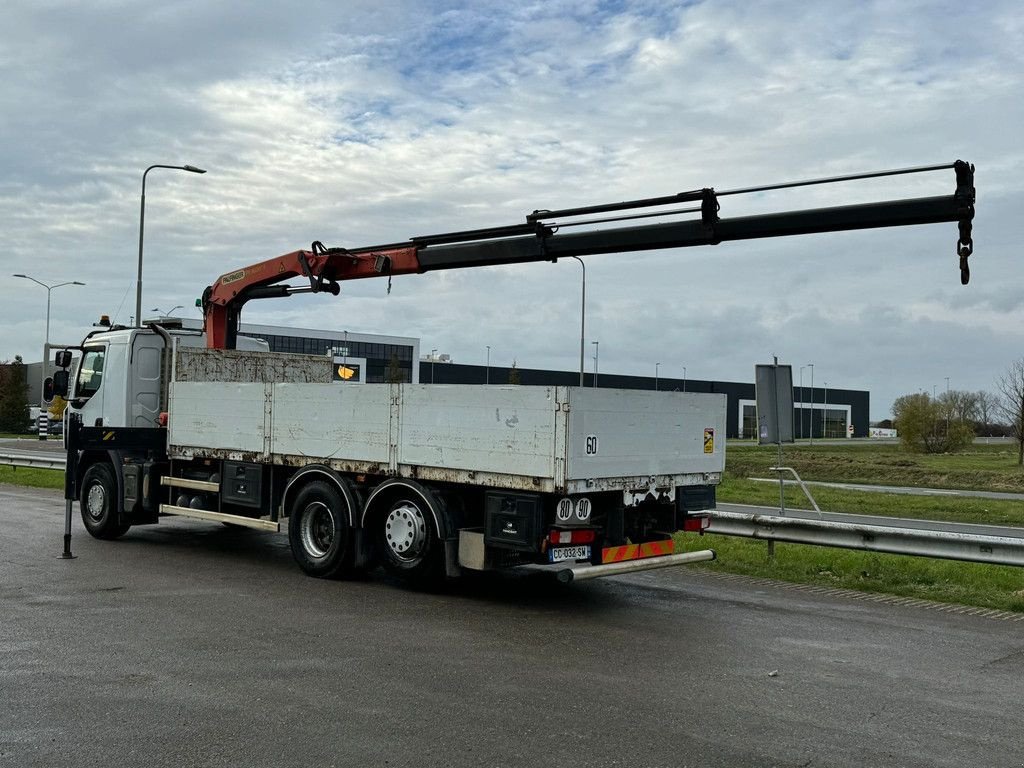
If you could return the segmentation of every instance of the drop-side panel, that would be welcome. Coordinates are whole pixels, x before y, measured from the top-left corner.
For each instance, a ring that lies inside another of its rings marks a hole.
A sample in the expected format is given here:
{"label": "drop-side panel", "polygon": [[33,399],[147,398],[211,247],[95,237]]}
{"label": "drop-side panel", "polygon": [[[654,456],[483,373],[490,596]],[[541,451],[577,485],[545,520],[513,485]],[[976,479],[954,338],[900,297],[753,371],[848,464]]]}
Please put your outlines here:
{"label": "drop-side panel", "polygon": [[[700,474],[723,472],[725,456],[726,394],[659,392],[608,389],[570,388],[569,393],[570,402],[566,472],[568,481],[597,481],[601,479],[692,476],[690,482],[701,482]],[[621,487],[621,483],[594,483],[599,487]]]}
{"label": "drop-side panel", "polygon": [[323,355],[260,352],[182,347],[180,338],[176,354],[174,377],[176,381],[202,382],[287,383],[332,383],[332,361]]}
{"label": "drop-side panel", "polygon": [[363,385],[335,383],[331,384],[273,384],[271,436],[271,453],[277,457],[308,457],[308,461],[325,460],[387,466],[389,458],[389,434],[391,386],[377,384]]}
{"label": "drop-side panel", "polygon": [[[420,473],[420,467],[453,471],[451,479],[463,478],[461,471],[536,479],[538,485],[552,478],[554,470],[555,387],[446,385],[402,385],[402,395],[398,457],[399,469],[404,474]],[[425,476],[441,479],[436,472],[426,471]]]}
{"label": "drop-side panel", "polygon": [[168,424],[168,440],[172,456],[185,457],[206,455],[205,449],[210,448],[253,456],[264,455],[267,432],[266,404],[272,384],[258,383],[183,382],[171,382],[170,399],[170,416]]}

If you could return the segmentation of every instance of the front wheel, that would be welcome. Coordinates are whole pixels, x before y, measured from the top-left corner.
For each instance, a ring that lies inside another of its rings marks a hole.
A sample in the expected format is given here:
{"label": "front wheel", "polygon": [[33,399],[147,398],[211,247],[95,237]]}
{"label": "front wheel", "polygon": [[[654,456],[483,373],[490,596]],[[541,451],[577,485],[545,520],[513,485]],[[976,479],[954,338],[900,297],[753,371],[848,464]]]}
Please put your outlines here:
{"label": "front wheel", "polygon": [[319,480],[308,483],[297,493],[289,514],[289,542],[293,556],[303,571],[312,576],[322,578],[333,578],[349,574],[353,569],[354,550],[349,519],[349,505],[337,488],[328,482]]}
{"label": "front wheel", "polygon": [[118,538],[128,530],[130,525],[119,522],[117,504],[117,483],[112,466],[106,463],[98,462],[88,467],[84,473],[80,493],[80,506],[82,521],[87,531],[95,538],[109,540]]}

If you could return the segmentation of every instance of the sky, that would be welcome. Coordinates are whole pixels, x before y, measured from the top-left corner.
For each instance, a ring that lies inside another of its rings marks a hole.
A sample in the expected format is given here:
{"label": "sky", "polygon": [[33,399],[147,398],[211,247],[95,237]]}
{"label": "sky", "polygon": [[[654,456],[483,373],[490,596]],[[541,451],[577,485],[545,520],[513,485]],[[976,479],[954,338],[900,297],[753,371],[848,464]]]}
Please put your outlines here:
{"label": "sky", "polygon": [[[1017,254],[1024,235],[1024,7],[1018,2],[686,2],[555,0],[540,2],[364,2],[250,3],[15,0],[6,4],[0,44],[0,230],[6,240],[0,277],[0,359],[41,357],[48,292],[13,272],[49,283],[78,280],[52,291],[50,342],[77,343],[102,313],[126,324],[134,313],[142,171],[151,164],[198,165],[206,175],[158,169],[147,176],[143,307],[201,317],[194,300],[222,273],[319,242],[354,248],[447,231],[520,223],[529,212],[671,194],[704,187],[722,189],[962,160],[976,164],[977,209],[971,283],[960,286],[954,223],[735,242],[717,246],[585,257],[587,369],[598,340],[601,372],[708,380],[753,381],[753,365],[778,359],[819,387],[870,390],[872,419],[886,418],[894,398],[915,391],[987,389],[1024,351],[1024,300]],[[416,337],[461,363],[503,365],[578,370],[581,265],[563,261],[395,277],[343,284],[342,293],[250,302],[242,321]],[[943,172],[722,199],[721,217],[954,193],[954,173]]]}

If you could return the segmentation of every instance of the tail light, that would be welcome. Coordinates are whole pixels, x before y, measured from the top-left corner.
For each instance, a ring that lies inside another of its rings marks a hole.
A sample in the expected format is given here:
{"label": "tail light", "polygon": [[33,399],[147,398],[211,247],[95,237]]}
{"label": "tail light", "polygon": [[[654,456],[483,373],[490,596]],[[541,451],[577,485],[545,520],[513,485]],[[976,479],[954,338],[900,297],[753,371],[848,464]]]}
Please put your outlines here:
{"label": "tail light", "polygon": [[692,532],[702,532],[710,526],[710,517],[706,515],[698,515],[690,514],[683,520],[683,531]]}
{"label": "tail light", "polygon": [[593,543],[595,539],[595,529],[573,529],[571,530],[551,530],[548,539],[550,545],[586,544]]}

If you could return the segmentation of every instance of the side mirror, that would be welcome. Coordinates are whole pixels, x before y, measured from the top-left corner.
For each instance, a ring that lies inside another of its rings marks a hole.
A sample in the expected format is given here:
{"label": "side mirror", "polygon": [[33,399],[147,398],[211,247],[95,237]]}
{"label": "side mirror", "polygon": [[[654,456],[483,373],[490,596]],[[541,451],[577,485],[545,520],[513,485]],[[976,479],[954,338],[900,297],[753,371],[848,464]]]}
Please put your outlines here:
{"label": "side mirror", "polygon": [[56,395],[66,399],[68,392],[69,378],[69,374],[67,370],[59,370],[54,373],[53,377],[49,377],[44,381],[43,388],[43,398],[45,402],[49,403],[53,401]]}
{"label": "side mirror", "polygon": [[70,350],[60,350],[55,355],[55,366],[65,369],[71,366],[72,356]]}

